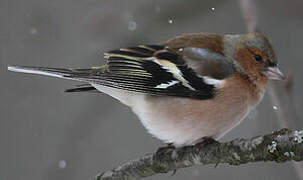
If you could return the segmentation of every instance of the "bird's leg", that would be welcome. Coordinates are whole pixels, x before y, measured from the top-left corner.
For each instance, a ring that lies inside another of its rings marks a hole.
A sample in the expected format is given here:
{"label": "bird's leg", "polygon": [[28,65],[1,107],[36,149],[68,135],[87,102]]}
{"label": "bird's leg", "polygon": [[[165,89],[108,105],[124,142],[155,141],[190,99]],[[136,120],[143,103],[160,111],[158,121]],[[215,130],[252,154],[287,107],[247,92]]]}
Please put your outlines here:
{"label": "bird's leg", "polygon": [[[156,152],[157,155],[161,155],[161,154],[166,152],[170,150],[171,150],[171,151],[176,149],[176,147],[172,144],[174,143],[167,143],[167,146],[159,147]],[[176,173],[177,169],[176,169],[172,171],[172,175],[170,176],[174,176]]]}
{"label": "bird's leg", "polygon": [[[200,146],[198,147],[204,148],[208,146],[209,145],[217,144],[220,143],[213,138],[211,137],[204,137],[202,138],[198,141],[197,142],[195,145],[196,146]],[[218,166],[219,162],[218,161],[215,165],[215,168]]]}
{"label": "bird's leg", "polygon": [[162,153],[170,149],[170,150],[174,150],[175,149],[175,145],[174,147],[173,143],[167,143],[167,146],[159,147],[156,152],[156,154]]}

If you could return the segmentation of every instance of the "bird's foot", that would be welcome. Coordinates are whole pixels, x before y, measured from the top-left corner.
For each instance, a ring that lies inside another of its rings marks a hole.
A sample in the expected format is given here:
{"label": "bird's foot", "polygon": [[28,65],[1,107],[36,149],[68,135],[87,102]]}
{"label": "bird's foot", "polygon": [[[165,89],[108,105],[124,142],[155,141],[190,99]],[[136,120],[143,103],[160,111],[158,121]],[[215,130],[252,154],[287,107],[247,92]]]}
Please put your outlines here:
{"label": "bird's foot", "polygon": [[175,148],[175,147],[172,143],[168,143],[167,146],[159,147],[156,152],[156,154],[161,154],[166,152],[170,150],[174,150]]}
{"label": "bird's foot", "polygon": [[[159,147],[156,152],[156,155],[159,157],[163,154],[168,152],[171,151],[175,150],[176,148],[172,143],[168,143],[167,146]],[[176,174],[177,170],[177,169],[173,170],[172,171],[171,177],[172,176],[174,176]]]}
{"label": "bird's foot", "polygon": [[218,141],[217,141],[211,137],[204,137],[200,139],[200,141],[196,144],[198,144],[204,147],[209,145],[218,143]]}

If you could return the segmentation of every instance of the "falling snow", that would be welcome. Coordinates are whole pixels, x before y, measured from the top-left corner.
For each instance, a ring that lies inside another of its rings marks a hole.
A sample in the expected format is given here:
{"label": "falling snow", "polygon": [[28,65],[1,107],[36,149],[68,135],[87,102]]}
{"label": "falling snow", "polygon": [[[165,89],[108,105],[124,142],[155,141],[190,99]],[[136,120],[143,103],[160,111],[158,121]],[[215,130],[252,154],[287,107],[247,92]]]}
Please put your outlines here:
{"label": "falling snow", "polygon": [[60,160],[58,164],[58,166],[61,170],[62,169],[66,168],[66,164],[67,165],[65,160]]}
{"label": "falling snow", "polygon": [[278,107],[277,106],[273,106],[274,111],[275,110],[278,110]]}
{"label": "falling snow", "polygon": [[216,9],[214,7],[210,9],[213,11]]}
{"label": "falling snow", "polygon": [[170,19],[167,21],[171,24],[174,22],[172,21],[174,20]]}
{"label": "falling snow", "polygon": [[131,31],[132,31],[136,30],[137,26],[137,23],[134,21],[129,21],[128,25],[128,29]]}
{"label": "falling snow", "polygon": [[29,33],[33,35],[37,34],[38,32],[38,30],[36,28],[32,27],[31,29],[30,27]]}

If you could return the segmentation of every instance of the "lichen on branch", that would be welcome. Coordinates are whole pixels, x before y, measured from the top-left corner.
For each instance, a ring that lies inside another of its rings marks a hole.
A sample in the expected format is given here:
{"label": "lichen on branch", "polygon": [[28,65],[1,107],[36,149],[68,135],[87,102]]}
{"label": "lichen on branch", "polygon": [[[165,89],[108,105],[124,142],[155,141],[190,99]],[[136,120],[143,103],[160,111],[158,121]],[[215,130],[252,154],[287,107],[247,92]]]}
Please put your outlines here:
{"label": "lichen on branch", "polygon": [[205,141],[192,146],[188,146],[175,149],[170,148],[164,149],[153,154],[146,155],[138,159],[123,164],[116,168],[115,169],[103,172],[96,176],[95,180],[105,180],[122,179],[129,180],[138,179],[160,173],[165,173],[182,168],[190,167],[196,165],[205,165],[212,164],[216,165],[220,164],[239,165],[252,162],[269,161],[274,161],[280,163],[291,160],[298,161],[303,161],[303,145],[302,141],[303,135],[303,130],[299,131],[294,131],[286,129],[281,130],[262,136],[258,136],[247,139],[236,139],[229,142]]}

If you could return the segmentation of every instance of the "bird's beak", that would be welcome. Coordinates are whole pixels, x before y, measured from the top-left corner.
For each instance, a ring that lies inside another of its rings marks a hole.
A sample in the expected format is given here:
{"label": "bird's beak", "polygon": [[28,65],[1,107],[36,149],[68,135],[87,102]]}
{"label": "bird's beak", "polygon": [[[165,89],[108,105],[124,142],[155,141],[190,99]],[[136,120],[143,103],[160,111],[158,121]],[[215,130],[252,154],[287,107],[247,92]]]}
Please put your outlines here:
{"label": "bird's beak", "polygon": [[285,80],[286,78],[283,73],[282,73],[278,67],[269,67],[262,73],[265,75],[270,79],[275,80]]}

